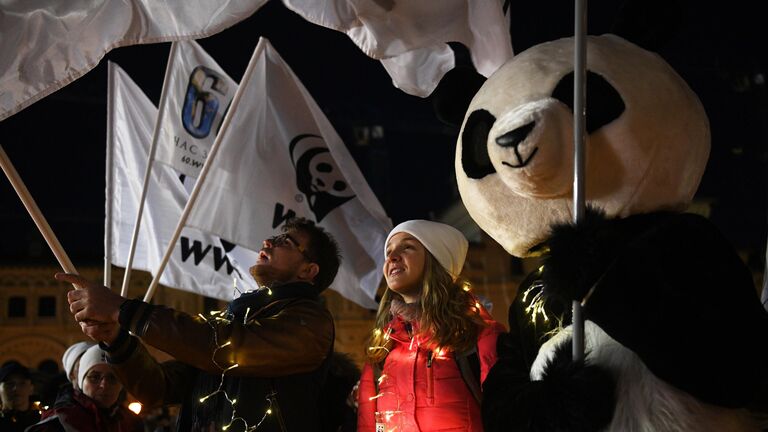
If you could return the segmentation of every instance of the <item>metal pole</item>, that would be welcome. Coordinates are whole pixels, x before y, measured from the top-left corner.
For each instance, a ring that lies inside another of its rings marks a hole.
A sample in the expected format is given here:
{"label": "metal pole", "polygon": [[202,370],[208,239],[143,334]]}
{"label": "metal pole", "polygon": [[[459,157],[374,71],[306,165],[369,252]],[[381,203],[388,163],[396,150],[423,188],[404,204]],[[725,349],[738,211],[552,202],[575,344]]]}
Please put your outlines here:
{"label": "metal pole", "polygon": [[[587,0],[576,0],[575,5],[574,89],[574,164],[573,209],[574,221],[576,225],[584,219],[585,211],[585,149],[586,137],[585,133],[586,115],[586,47]],[[572,353],[574,361],[582,361],[584,357],[585,344],[584,337],[584,321],[580,300],[574,300],[572,304],[572,321],[573,339]]]}
{"label": "metal pole", "polygon": [[111,267],[112,245],[113,238],[111,229],[113,217],[112,207],[113,191],[113,154],[114,136],[113,132],[114,120],[114,106],[115,102],[114,97],[114,72],[115,64],[109,60],[108,67],[107,136],[106,161],[105,200],[105,228],[104,251],[104,260],[103,283],[105,287],[111,287]]}
{"label": "metal pole", "polygon": [[161,92],[159,109],[156,122],[154,127],[152,140],[148,157],[138,209],[127,260],[121,292],[121,296],[127,297],[130,280],[132,265],[135,253],[144,208],[148,191],[148,187],[156,151],[160,128],[160,121],[164,116],[167,105],[166,96],[167,88],[171,73],[177,49],[177,43],[173,42],[170,49],[163,85]]}

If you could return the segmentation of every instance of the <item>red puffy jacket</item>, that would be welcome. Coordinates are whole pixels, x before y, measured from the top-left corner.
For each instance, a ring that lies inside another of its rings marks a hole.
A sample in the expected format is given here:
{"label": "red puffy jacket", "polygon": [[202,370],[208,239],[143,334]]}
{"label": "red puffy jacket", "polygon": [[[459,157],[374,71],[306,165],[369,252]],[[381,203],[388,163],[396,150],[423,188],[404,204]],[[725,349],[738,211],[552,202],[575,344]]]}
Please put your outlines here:
{"label": "red puffy jacket", "polygon": [[[411,334],[417,335],[412,339],[406,328],[406,322],[398,316],[388,324],[392,329],[390,336],[394,343],[384,363],[378,396],[375,389],[373,369],[369,363],[364,366],[360,382],[358,400],[358,432],[376,432],[377,414],[379,423],[384,423],[386,431],[482,431],[482,423],[479,405],[464,381],[452,352],[435,352],[421,342],[428,338],[418,335],[418,324],[414,321]],[[494,321],[486,311],[481,309],[481,315],[488,325],[478,335],[477,346],[482,382],[497,359],[496,342],[498,334],[505,331],[502,325]]]}

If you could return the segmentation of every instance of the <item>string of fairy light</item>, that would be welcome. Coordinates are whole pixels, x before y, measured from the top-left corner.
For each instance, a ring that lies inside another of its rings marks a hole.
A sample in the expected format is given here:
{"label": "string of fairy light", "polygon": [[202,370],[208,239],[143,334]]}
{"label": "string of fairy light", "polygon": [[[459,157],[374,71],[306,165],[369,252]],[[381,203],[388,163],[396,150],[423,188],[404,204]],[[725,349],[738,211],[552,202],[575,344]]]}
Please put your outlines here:
{"label": "string of fairy light", "polygon": [[[544,321],[548,323],[549,319],[546,313],[545,307],[546,301],[543,290],[543,283],[541,280],[537,279],[524,291],[522,301],[523,305],[527,300],[528,295],[534,290],[539,290],[533,296],[529,305],[525,307],[524,312],[530,315],[531,321],[534,325],[538,316],[541,315]],[[541,275],[545,267],[541,266],[537,270],[537,275]]]}
{"label": "string of fairy light", "polygon": [[[238,415],[236,407],[237,399],[231,398],[224,387],[226,373],[238,367],[239,363],[233,363],[226,367],[218,363],[216,359],[217,353],[221,350],[231,346],[231,340],[228,340],[223,343],[219,343],[218,328],[220,324],[228,325],[232,323],[234,315],[226,311],[210,311],[207,317],[201,313],[197,315],[212,328],[214,346],[216,347],[213,351],[211,360],[213,364],[221,370],[220,378],[218,386],[214,391],[200,398],[199,401],[202,404],[212,397],[218,394],[222,394],[224,398],[230,406],[231,416],[228,423],[222,426],[222,431],[226,431],[236,423],[241,422],[244,426],[246,432],[251,432],[257,430],[269,415],[273,413],[273,403],[276,397],[276,393],[274,391],[267,395],[266,398],[268,405],[262,417],[256,425],[250,426],[246,419]],[[248,306],[243,318],[243,327],[248,324],[251,308]],[[241,293],[237,286],[237,280],[234,278],[234,292]],[[266,289],[269,296],[272,296],[272,290],[268,287],[263,287],[260,289]]]}

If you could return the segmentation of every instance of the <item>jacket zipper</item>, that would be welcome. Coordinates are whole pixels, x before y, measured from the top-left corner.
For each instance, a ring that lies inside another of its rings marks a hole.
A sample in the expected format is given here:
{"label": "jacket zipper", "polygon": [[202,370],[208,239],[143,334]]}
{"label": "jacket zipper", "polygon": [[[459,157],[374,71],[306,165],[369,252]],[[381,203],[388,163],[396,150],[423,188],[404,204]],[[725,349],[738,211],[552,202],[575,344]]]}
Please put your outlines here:
{"label": "jacket zipper", "polygon": [[427,354],[427,359],[426,363],[427,371],[427,395],[428,399],[433,399],[434,397],[433,368],[432,370],[433,353],[430,349]]}

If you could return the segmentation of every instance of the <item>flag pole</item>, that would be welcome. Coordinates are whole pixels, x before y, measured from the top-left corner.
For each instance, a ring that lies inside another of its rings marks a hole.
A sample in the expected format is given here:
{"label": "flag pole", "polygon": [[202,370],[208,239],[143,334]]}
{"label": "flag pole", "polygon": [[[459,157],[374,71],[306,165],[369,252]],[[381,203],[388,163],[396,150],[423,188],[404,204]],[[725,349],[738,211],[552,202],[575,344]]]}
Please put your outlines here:
{"label": "flag pole", "polygon": [[[586,111],[586,28],[587,20],[587,0],[575,0],[575,9],[574,86],[574,179],[573,192],[573,207],[574,223],[579,224],[585,217],[585,137]],[[584,360],[585,343],[584,336],[584,317],[580,300],[573,300],[572,305],[572,357],[575,362]]]}
{"label": "flag pole", "polygon": [[7,155],[1,144],[0,146],[0,165],[5,174],[30,215],[52,251],[63,270],[68,273],[78,274],[77,271],[44,217]]}
{"label": "flag pole", "polygon": [[146,200],[147,192],[156,151],[160,128],[160,124],[158,120],[164,117],[164,113],[167,106],[166,96],[167,86],[172,69],[172,64],[177,48],[177,42],[173,42],[171,46],[160,97],[160,104],[155,124],[144,177],[141,195],[139,201],[139,206],[132,236],[121,291],[121,296],[126,297],[128,293],[132,266],[142,218],[143,211]]}
{"label": "flag pole", "polygon": [[144,297],[144,302],[149,302],[154,294],[160,278],[167,264],[199,194],[201,188],[208,174],[210,167],[218,152],[219,147],[225,132],[228,128],[234,113],[239,105],[244,86],[242,84],[247,82],[252,74],[255,67],[255,60],[264,48],[263,38],[260,38],[259,42],[251,58],[241,81],[241,83],[232,100],[230,108],[224,118],[221,126],[195,184],[190,194],[189,198],[181,215],[175,231],[169,242],[167,249]]}
{"label": "flag pole", "polygon": [[105,177],[105,228],[104,251],[104,260],[103,283],[105,287],[111,287],[111,264],[112,243],[113,239],[111,226],[113,218],[112,206],[113,192],[113,144],[114,136],[113,132],[114,120],[114,70],[115,64],[108,60],[108,79],[107,112],[107,139]]}

